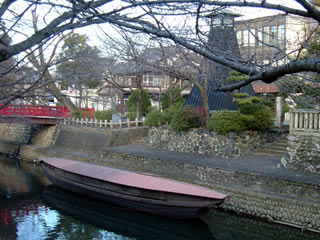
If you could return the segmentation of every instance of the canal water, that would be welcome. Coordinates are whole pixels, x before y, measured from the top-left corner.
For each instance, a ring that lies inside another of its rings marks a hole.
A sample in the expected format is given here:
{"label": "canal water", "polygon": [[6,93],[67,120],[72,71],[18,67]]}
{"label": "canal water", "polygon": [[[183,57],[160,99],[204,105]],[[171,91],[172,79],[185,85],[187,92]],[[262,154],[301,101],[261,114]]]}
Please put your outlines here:
{"label": "canal water", "polygon": [[127,240],[131,239],[162,240],[184,240],[193,239],[197,240],[226,239],[320,239],[320,235],[308,232],[302,232],[296,229],[238,216],[215,210],[202,220],[180,221],[139,213],[83,197],[60,189],[52,185],[44,175],[40,167],[36,165],[0,155],[0,240],[34,240],[57,239],[74,240],[106,239]]}

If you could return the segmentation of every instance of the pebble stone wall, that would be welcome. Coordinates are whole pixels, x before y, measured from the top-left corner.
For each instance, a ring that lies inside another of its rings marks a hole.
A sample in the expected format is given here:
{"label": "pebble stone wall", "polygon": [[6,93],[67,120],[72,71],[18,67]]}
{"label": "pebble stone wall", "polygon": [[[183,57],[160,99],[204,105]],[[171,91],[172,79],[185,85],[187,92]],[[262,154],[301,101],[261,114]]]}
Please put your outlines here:
{"label": "pebble stone wall", "polygon": [[159,127],[152,127],[149,131],[146,143],[149,147],[165,150],[183,152],[196,153],[221,157],[228,158],[243,156],[248,154],[253,151],[259,146],[274,141],[276,137],[276,133],[266,132],[247,131],[238,134],[234,132],[231,132],[226,135],[222,135],[215,132],[202,129],[193,129],[186,131],[177,132],[166,126]]}
{"label": "pebble stone wall", "polygon": [[309,135],[287,135],[288,142],[287,153],[285,153],[281,160],[281,167],[287,168],[300,169],[311,172],[315,172],[320,173],[320,134],[315,135],[314,133]]}

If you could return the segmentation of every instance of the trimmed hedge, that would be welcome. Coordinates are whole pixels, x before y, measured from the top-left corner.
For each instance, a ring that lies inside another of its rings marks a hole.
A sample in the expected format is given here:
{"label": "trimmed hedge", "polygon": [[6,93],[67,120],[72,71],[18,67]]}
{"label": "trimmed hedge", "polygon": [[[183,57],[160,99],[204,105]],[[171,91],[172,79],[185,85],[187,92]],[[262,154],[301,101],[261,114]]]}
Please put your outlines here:
{"label": "trimmed hedge", "polygon": [[70,117],[75,118],[92,118],[90,114],[91,113],[90,111],[80,110],[74,110],[76,111],[72,111],[70,114]]}
{"label": "trimmed hedge", "polygon": [[240,112],[233,112],[223,111],[215,113],[212,115],[208,122],[208,129],[216,131],[222,134],[225,134],[229,132],[238,132],[250,130],[254,130],[258,131],[265,130],[272,126],[273,122],[273,114],[271,110],[267,106],[260,104],[254,105],[244,105],[240,107]]}
{"label": "trimmed hedge", "polygon": [[229,132],[239,132],[247,130],[245,122],[242,117],[244,115],[237,112],[232,112],[223,111],[215,113],[210,117],[210,118],[208,122],[208,129],[216,131],[221,134],[225,134]]}
{"label": "trimmed hedge", "polygon": [[117,110],[111,109],[109,109],[105,111],[95,111],[94,113],[94,117],[98,120],[99,120],[106,121],[104,120],[110,121],[112,118],[112,114],[118,113],[115,111]]}
{"label": "trimmed hedge", "polygon": [[145,124],[148,126],[158,126],[163,124],[167,122],[166,114],[157,109],[154,109],[146,115]]}

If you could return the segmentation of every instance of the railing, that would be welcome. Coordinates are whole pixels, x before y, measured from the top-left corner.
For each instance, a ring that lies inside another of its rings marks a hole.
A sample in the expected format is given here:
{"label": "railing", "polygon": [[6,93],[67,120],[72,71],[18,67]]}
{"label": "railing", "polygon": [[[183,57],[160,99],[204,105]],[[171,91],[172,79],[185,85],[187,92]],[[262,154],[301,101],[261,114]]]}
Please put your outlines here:
{"label": "railing", "polygon": [[290,133],[293,134],[310,134],[315,133],[320,134],[320,111],[318,110],[310,110],[302,109],[300,110],[296,109],[291,111],[290,122]]}
{"label": "railing", "polygon": [[[69,109],[63,106],[63,107],[46,106],[28,105],[7,105],[0,110],[0,115],[7,116],[33,116],[54,117],[61,117],[63,118],[70,117],[70,113]],[[91,118],[93,118],[93,114],[94,110],[93,108],[82,108],[78,109],[88,113]],[[0,104],[0,107],[4,105]]]}
{"label": "railing", "polygon": [[105,128],[116,128],[133,127],[144,126],[144,118],[143,120],[139,120],[136,118],[133,122],[128,119],[124,121],[122,120],[117,121],[119,122],[109,121],[105,120],[105,121],[94,119],[80,118],[82,119],[76,118],[65,118],[63,122],[65,126],[66,125],[80,126],[91,127],[98,128],[96,127]]}

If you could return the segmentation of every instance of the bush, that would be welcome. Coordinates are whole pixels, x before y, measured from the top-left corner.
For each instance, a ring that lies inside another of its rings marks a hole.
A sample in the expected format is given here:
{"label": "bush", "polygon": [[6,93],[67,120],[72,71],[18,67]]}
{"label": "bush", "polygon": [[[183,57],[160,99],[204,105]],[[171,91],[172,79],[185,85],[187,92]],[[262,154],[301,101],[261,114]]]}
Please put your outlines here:
{"label": "bush", "polygon": [[167,120],[165,114],[157,109],[154,109],[146,115],[145,124],[148,126],[158,126],[160,124],[164,124]]}
{"label": "bush", "polygon": [[94,117],[98,120],[99,120],[106,121],[104,120],[110,121],[112,118],[112,114],[118,113],[115,111],[117,110],[111,109],[109,109],[105,111],[95,111],[94,113]]}
{"label": "bush", "polygon": [[166,109],[165,109],[163,113],[165,118],[166,118],[166,122],[168,122],[170,124],[172,120],[175,113],[180,109],[182,104],[179,102],[177,102],[177,103],[170,107]]}
{"label": "bush", "polygon": [[75,118],[94,118],[91,115],[91,111],[81,110],[74,110],[76,111],[72,111],[70,114],[70,117]]}
{"label": "bush", "polygon": [[132,110],[128,112],[127,117],[128,118],[132,121],[135,120],[137,115],[135,109],[130,109]]}
{"label": "bush", "polygon": [[270,108],[264,105],[260,105],[259,103],[259,107],[252,115],[254,118],[254,120],[247,123],[248,127],[248,129],[253,130],[257,130],[257,131],[261,130],[265,130],[272,126],[273,124],[273,117],[274,117],[273,113]]}
{"label": "bush", "polygon": [[182,107],[177,110],[173,116],[171,123],[172,128],[177,131],[180,131],[185,130],[190,128],[199,127],[200,125],[200,121],[198,116],[194,114],[195,109],[194,111],[192,108],[188,107]]}
{"label": "bush", "polygon": [[84,114],[85,113],[81,110],[75,110],[71,112],[70,117],[75,118],[82,118],[82,117]]}
{"label": "bush", "polygon": [[229,132],[239,132],[247,130],[247,127],[243,117],[240,115],[243,115],[237,112],[232,112],[222,111],[220,112],[214,113],[210,118],[208,122],[208,129],[216,131],[221,134],[225,134]]}
{"label": "bush", "polygon": [[251,115],[255,112],[259,110],[259,108],[263,105],[257,104],[246,104],[239,107],[239,109],[240,113],[243,114],[247,115]]}
{"label": "bush", "polygon": [[208,122],[208,129],[216,131],[221,134],[225,134],[229,132],[239,132],[243,131],[252,130],[258,131],[265,130],[272,126],[273,122],[273,114],[270,108],[264,105],[258,104],[254,105],[244,105],[240,107],[240,112],[225,112],[227,111],[218,112],[212,115]]}

